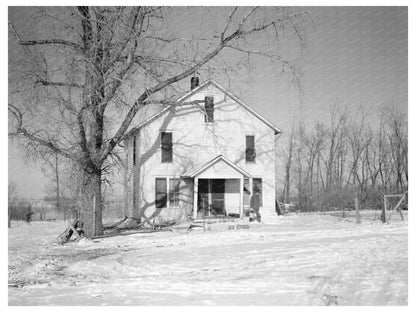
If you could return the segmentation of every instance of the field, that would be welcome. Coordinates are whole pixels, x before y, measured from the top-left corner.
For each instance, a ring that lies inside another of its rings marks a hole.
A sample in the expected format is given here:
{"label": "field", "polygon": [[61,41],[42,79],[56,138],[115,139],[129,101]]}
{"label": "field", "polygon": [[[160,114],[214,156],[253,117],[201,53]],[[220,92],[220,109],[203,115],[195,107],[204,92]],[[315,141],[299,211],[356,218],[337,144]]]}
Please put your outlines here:
{"label": "field", "polygon": [[249,223],[250,229],[230,229],[232,223],[212,224],[207,232],[199,228],[189,231],[182,227],[167,231],[140,233],[74,242],[61,246],[55,243],[56,237],[66,228],[64,222],[34,222],[30,224],[15,222],[9,230],[9,305],[290,305],[408,305],[408,242],[407,216],[405,222],[394,217],[388,225],[372,218],[370,211],[361,224],[355,224],[354,220],[319,214],[297,214],[280,217],[274,216],[260,224]]}

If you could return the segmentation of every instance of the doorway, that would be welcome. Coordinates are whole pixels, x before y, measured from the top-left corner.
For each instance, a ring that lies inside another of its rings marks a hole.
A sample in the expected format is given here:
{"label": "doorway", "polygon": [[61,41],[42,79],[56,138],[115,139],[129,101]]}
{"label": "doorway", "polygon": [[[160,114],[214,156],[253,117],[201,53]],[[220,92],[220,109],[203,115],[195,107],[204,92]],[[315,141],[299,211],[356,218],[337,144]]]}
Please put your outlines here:
{"label": "doorway", "polygon": [[226,216],[225,203],[225,179],[198,179],[198,213],[204,216]]}

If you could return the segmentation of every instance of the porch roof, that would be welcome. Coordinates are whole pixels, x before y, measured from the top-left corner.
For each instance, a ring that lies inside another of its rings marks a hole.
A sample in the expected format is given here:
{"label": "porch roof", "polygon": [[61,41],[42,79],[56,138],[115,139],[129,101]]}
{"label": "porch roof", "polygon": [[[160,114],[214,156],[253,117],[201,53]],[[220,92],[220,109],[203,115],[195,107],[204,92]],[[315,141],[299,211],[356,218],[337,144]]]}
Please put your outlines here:
{"label": "porch roof", "polygon": [[250,178],[251,176],[248,172],[244,170],[222,155],[218,155],[218,156],[196,168],[192,169],[194,170],[189,171],[182,175],[184,177],[188,177],[193,178],[202,174],[202,173],[210,168],[220,161],[222,161],[230,167],[241,174],[245,177]]}

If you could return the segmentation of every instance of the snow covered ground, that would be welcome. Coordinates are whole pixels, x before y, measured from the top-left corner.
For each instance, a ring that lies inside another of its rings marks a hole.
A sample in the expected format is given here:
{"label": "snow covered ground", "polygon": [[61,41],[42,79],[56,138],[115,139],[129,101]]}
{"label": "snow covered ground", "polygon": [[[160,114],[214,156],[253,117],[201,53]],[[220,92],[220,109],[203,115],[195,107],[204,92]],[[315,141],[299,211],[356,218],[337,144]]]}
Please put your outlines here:
{"label": "snow covered ground", "polygon": [[172,231],[133,234],[75,242],[62,246],[55,244],[55,240],[65,227],[64,222],[13,223],[9,233],[9,305],[354,305],[408,305],[408,235],[407,222],[394,217],[388,225],[368,218],[363,218],[363,224],[354,224],[353,219],[341,221],[337,216],[302,214],[281,217],[272,217],[260,224],[249,223],[250,229],[229,229],[233,223],[212,224],[207,232],[200,229],[188,231],[184,228],[177,228]]}

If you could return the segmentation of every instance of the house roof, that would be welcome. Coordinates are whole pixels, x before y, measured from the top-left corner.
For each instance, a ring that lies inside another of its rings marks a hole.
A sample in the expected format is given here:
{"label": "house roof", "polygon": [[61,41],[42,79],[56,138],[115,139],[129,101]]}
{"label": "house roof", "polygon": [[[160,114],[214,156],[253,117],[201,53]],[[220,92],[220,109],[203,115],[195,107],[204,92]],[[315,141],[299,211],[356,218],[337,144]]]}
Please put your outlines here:
{"label": "house roof", "polygon": [[247,172],[235,164],[230,160],[224,156],[222,155],[218,155],[218,156],[196,168],[182,175],[184,177],[190,177],[192,178],[200,174],[221,160],[223,161],[231,167],[242,174],[243,175],[247,177],[251,177],[251,175]]}
{"label": "house roof", "polygon": [[[278,127],[258,113],[252,108],[247,104],[240,99],[229,91],[213,80],[209,79],[200,85],[176,100],[176,103],[180,104],[180,103],[185,101],[186,99],[195,94],[204,88],[210,85],[213,85],[238,103],[247,110],[275,131],[275,134],[281,133],[281,131]],[[154,120],[158,118],[171,109],[171,107],[167,107],[150,117],[149,118],[130,130],[126,136],[135,131],[141,128],[149,123]]]}

